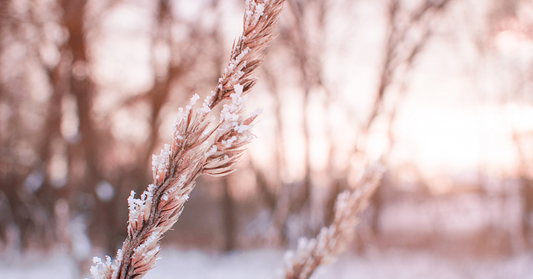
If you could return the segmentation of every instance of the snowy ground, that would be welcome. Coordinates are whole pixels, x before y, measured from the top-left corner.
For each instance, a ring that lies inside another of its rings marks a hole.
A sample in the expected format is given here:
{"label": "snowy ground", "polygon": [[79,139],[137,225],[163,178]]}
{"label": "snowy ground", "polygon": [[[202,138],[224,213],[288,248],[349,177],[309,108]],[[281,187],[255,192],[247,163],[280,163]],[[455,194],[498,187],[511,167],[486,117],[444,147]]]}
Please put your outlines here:
{"label": "snowy ground", "polygon": [[[399,279],[456,279],[506,279],[533,278],[533,254],[526,254],[500,260],[483,260],[451,259],[424,252],[389,251],[382,253],[362,256],[350,254],[345,255],[332,264],[321,268],[311,277],[315,279],[337,278],[386,279],[390,278]],[[190,279],[195,278],[208,279],[275,278],[276,270],[280,269],[282,265],[283,251],[261,250],[242,252],[238,252],[222,255],[212,254],[196,251],[180,251],[172,249],[164,249],[162,253],[163,259],[158,262],[158,266],[147,274],[146,279],[162,279],[171,278]],[[44,279],[50,278],[59,279],[67,279],[88,277],[87,274],[80,276],[74,261],[64,254],[57,254],[45,258],[33,256],[26,256],[17,261],[7,260],[0,261],[0,278],[7,279],[31,279],[35,278]]]}

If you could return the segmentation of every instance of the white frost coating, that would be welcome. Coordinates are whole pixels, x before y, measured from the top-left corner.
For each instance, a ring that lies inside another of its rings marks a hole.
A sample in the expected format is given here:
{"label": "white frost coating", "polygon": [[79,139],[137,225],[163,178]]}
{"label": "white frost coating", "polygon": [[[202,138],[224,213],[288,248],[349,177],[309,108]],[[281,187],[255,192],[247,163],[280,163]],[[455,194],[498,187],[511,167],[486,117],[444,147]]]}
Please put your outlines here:
{"label": "white frost coating", "polygon": [[234,130],[241,134],[246,131],[250,130],[253,126],[251,125],[240,125],[236,127],[235,126]]}
{"label": "white frost coating", "polygon": [[[149,184],[147,191],[146,189],[141,195],[139,200],[135,198],[135,191],[132,190],[128,199],[128,207],[129,211],[128,222],[128,230],[132,229],[136,226],[143,223],[148,217],[150,212],[150,208],[152,204],[153,195],[157,188],[157,186],[153,184]],[[117,256],[117,260],[118,259],[122,258]]]}
{"label": "white frost coating", "polygon": [[123,251],[122,249],[118,249],[117,252],[116,262],[117,264],[115,265],[119,266],[119,262],[120,264],[122,257],[123,259]]}
{"label": "white frost coating", "polygon": [[235,142],[238,138],[235,136],[231,137],[230,139],[226,140],[222,140],[221,142],[226,148],[230,148],[232,146],[233,142]]}
{"label": "white frost coating", "polygon": [[[139,259],[143,259],[141,260],[146,263],[151,262],[154,257],[160,250],[160,248],[158,244],[157,246],[157,242],[159,238],[159,234],[156,230],[145,240],[146,241],[134,249],[134,250],[133,258]],[[155,263],[155,261],[152,262]]]}
{"label": "white frost coating", "polygon": [[[248,95],[244,95],[244,86],[240,84],[233,84],[234,93],[230,95],[231,99],[231,103],[224,105],[220,116],[220,125],[217,131],[217,135],[222,135],[228,132],[233,131],[237,132],[238,134],[226,139],[218,141],[222,144],[223,149],[230,148],[233,146],[240,146],[244,143],[250,141],[254,136],[250,131],[253,126],[251,123],[243,124],[248,120],[243,120],[240,114],[244,108],[244,104],[248,99]],[[255,117],[263,111],[260,108],[252,113],[250,117]],[[213,154],[214,149],[210,149],[207,153],[209,155]],[[222,147],[219,144],[218,149]]]}
{"label": "white frost coating", "polygon": [[212,110],[209,107],[213,94],[211,96],[207,96],[204,100],[202,107],[197,110],[200,113],[207,114]]}
{"label": "white frost coating", "polygon": [[254,20],[254,24],[256,24],[261,16],[262,16],[264,12],[265,6],[264,4],[257,4],[256,8],[255,6]]}
{"label": "white frost coating", "polygon": [[179,137],[178,130],[178,128],[181,123],[181,122],[188,116],[184,113],[183,108],[179,107],[181,108],[178,108],[178,112],[176,120],[174,126],[173,131],[173,135],[174,133],[175,137]]}
{"label": "white frost coating", "polygon": [[212,145],[212,146],[206,153],[206,157],[208,157],[215,153],[217,151],[217,147],[216,145]]}
{"label": "white frost coating", "polygon": [[[245,74],[242,70],[246,65],[247,60],[242,62],[244,63],[240,64],[244,57],[248,54],[251,49],[248,46],[246,49],[242,50],[242,52],[236,57],[229,62],[228,66],[224,69],[224,73],[227,74],[229,73],[231,77],[231,84],[233,84],[237,83],[240,78]],[[219,84],[219,88],[221,89],[222,84]]]}
{"label": "white frost coating", "polygon": [[187,114],[188,114],[192,108],[193,107],[194,107],[196,103],[200,98],[198,94],[194,94],[191,98],[189,105],[188,104],[186,108]]}
{"label": "white frost coating", "polygon": [[154,178],[158,181],[164,179],[168,171],[170,164],[170,158],[172,154],[171,146],[167,144],[165,144],[163,149],[161,151],[160,155],[152,155],[152,170],[154,174]]}
{"label": "white frost coating", "polygon": [[111,264],[111,259],[109,256],[105,256],[106,260],[105,264],[99,257],[94,257],[92,262],[96,265],[91,266],[90,271],[94,278],[97,279],[102,279],[106,278],[106,271],[112,270],[111,278],[115,278],[117,274],[118,268],[119,267],[115,264]]}
{"label": "white frost coating", "polygon": [[262,108],[258,108],[250,114],[250,118],[252,118],[257,116],[263,112],[263,109]]}
{"label": "white frost coating", "polygon": [[243,109],[243,105],[248,99],[248,95],[242,96],[243,90],[243,86],[239,84],[234,84],[234,91],[236,92],[230,95],[232,99],[232,103],[224,105],[221,113],[220,120],[221,124],[218,130],[218,134],[222,134],[226,132],[232,128],[239,126],[239,122],[240,118],[239,112]]}
{"label": "white frost coating", "polygon": [[140,199],[136,199],[135,196],[135,192],[136,191],[132,190],[128,199],[129,218],[128,222],[129,224],[133,224],[137,219],[140,213],[140,209],[143,203]]}
{"label": "white frost coating", "polygon": [[[232,75],[231,79],[232,83],[237,83],[244,74],[244,72],[240,70],[238,71]],[[246,63],[246,61],[244,61],[243,65],[247,64]]]}
{"label": "white frost coating", "polygon": [[251,25],[256,25],[260,17],[263,15],[265,6],[264,4],[257,4],[255,1],[247,0],[245,4],[245,10],[246,8],[245,15],[245,26],[247,27]]}
{"label": "white frost coating", "polygon": [[[235,84],[237,85],[234,85],[234,89],[235,93],[233,94],[229,95],[231,96],[234,101],[236,96],[237,98],[240,97],[243,92],[243,86],[239,84]],[[233,95],[235,94],[235,98]]]}
{"label": "white frost coating", "polygon": [[[189,105],[187,105],[185,111],[181,108],[182,107],[178,108],[178,113],[177,118],[175,122],[173,130],[173,134],[175,139],[182,139],[184,138],[180,136],[178,132],[178,129],[180,125],[183,120],[188,118],[192,108],[194,107],[196,103],[200,98],[198,94],[195,94],[191,97]],[[200,110],[205,110],[205,108],[201,108]]]}
{"label": "white frost coating", "polygon": [[154,194],[157,189],[157,186],[153,184],[150,184],[147,189],[148,190],[145,190],[141,196],[142,199],[151,202],[153,194]]}
{"label": "white frost coating", "polygon": [[[237,63],[239,63],[244,57],[244,56],[248,54],[251,49],[248,47],[246,48],[238,55],[234,61]],[[244,62],[246,62],[245,60]]]}
{"label": "white frost coating", "polygon": [[[167,201],[169,196],[170,196],[179,189],[182,189],[186,182],[187,178],[188,177],[184,174],[182,174],[177,184],[168,189],[163,196],[163,198],[166,202]],[[178,194],[179,196],[179,193]]]}
{"label": "white frost coating", "polygon": [[237,107],[238,107],[243,104],[248,100],[248,95],[242,96],[243,90],[243,86],[239,84],[235,84],[237,85],[234,85],[234,89],[235,93],[231,94],[230,96],[232,99],[232,105],[234,105]]}
{"label": "white frost coating", "polygon": [[91,266],[90,271],[94,278],[99,279],[99,278],[103,278],[104,274],[99,270],[100,265],[105,266],[100,257],[93,257],[93,263],[96,265]]}
{"label": "white frost coating", "polygon": [[178,183],[178,187],[181,188],[184,186],[187,181],[187,176],[186,174],[182,174],[180,177],[180,179]]}
{"label": "white frost coating", "polygon": [[154,243],[158,240],[158,234],[155,230],[145,241],[145,242],[138,246],[139,247],[134,248],[134,253],[142,252],[142,250],[146,248],[148,246]]}

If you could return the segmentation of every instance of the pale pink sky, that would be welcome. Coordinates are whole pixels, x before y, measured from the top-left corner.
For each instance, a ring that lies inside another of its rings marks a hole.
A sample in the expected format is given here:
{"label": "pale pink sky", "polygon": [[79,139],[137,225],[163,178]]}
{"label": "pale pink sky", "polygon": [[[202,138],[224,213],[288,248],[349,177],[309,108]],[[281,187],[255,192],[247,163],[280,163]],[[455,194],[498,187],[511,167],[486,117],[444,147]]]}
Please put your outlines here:
{"label": "pale pink sky", "polygon": [[[501,101],[510,94],[507,80],[501,77],[509,74],[506,67],[517,68],[513,61],[533,61],[533,41],[515,30],[504,30],[493,39],[492,56],[487,59],[472,51],[473,45],[469,32],[484,28],[475,24],[469,26],[468,19],[455,16],[445,19],[438,27],[434,38],[418,61],[409,77],[408,96],[400,102],[394,129],[397,142],[390,164],[397,165],[406,162],[415,163],[427,177],[481,170],[497,176],[516,174],[517,158],[511,135],[512,127],[521,131],[533,131],[533,105]],[[315,92],[311,100],[311,126],[312,166],[317,171],[324,170],[328,149],[326,133],[329,124],[339,149],[348,150],[353,144],[357,122],[346,120],[349,112],[363,118],[372,101],[376,86],[385,32],[383,5],[379,2],[362,1],[350,11],[343,10],[343,6],[333,4],[331,8],[336,15],[330,18],[323,56],[325,80],[338,96],[334,106],[338,109],[327,115],[323,108],[323,92]],[[149,10],[146,6],[121,5],[106,15],[101,31],[102,37],[95,49],[97,60],[93,70],[104,92],[99,99],[102,114],[108,113],[123,97],[134,95],[150,87],[153,74],[150,69],[150,22],[146,20]],[[302,160],[303,156],[301,122],[301,92],[296,83],[288,80],[281,86],[285,120],[287,173],[285,179],[289,181],[298,179],[303,172]],[[262,78],[250,97],[248,110],[253,111],[257,107],[265,108],[259,123],[254,129],[258,137],[249,148],[251,154],[258,163],[266,165],[272,158],[268,148],[272,144],[273,114],[273,102],[265,93]],[[115,129],[116,137],[141,140],[144,129],[142,108],[137,108],[135,116],[128,112],[119,112],[113,119],[120,126],[139,125],[140,129]],[[217,15],[224,17],[222,30],[229,49],[233,40],[241,31],[241,7],[232,4]],[[202,1],[195,2],[181,1],[177,12],[189,21],[202,15]],[[386,138],[379,134],[371,137],[369,152],[371,158],[378,158],[387,144]],[[214,15],[209,14],[202,23],[210,27]],[[467,4],[455,3],[454,10],[467,9]],[[170,132],[174,116],[164,120]],[[165,48],[160,48],[158,56],[165,61]],[[268,59],[282,57],[272,52]],[[501,61],[512,61],[508,65]],[[197,92],[202,96],[208,92]],[[378,122],[376,130],[381,130]]]}

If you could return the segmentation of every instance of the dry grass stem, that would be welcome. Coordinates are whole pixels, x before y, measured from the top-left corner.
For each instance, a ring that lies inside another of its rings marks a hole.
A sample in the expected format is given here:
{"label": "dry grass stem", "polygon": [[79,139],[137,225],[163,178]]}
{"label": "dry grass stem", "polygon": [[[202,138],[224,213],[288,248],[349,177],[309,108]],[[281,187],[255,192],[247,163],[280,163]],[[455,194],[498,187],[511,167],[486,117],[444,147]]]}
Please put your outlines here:
{"label": "dry grass stem", "polygon": [[[129,207],[128,234],[113,263],[108,255],[105,262],[95,256],[91,272],[95,278],[140,278],[155,265],[160,249],[159,242],[162,236],[178,219],[189,196],[195,185],[195,181],[200,174],[223,175],[232,172],[245,147],[254,137],[250,130],[259,111],[254,112],[248,117],[242,116],[248,93],[255,83],[256,78],[252,76],[253,70],[259,66],[263,58],[263,51],[273,38],[273,30],[280,14],[284,0],[276,0],[260,2],[253,0],[246,0],[243,28],[243,34],[233,46],[230,61],[212,94],[204,100],[202,107],[193,109],[200,96],[195,94],[185,109],[180,108],[175,125],[171,144],[166,144],[159,155],[153,155],[152,165],[153,181],[139,198],[135,198],[134,190],[128,200]],[[212,128],[210,124],[217,118],[207,116],[215,106],[226,99],[231,101],[224,105],[220,117],[219,124]]]}
{"label": "dry grass stem", "polygon": [[309,240],[305,238],[300,238],[297,248],[295,252],[290,251],[286,253],[284,263],[284,273],[282,278],[287,279],[307,279],[319,265],[328,263],[336,256],[343,252],[353,238],[360,213],[368,206],[371,197],[380,183],[382,177],[385,169],[381,162],[377,162],[367,168],[355,189],[351,190],[347,190],[339,194],[335,206],[335,214],[333,223],[328,227],[323,227],[316,238]]}

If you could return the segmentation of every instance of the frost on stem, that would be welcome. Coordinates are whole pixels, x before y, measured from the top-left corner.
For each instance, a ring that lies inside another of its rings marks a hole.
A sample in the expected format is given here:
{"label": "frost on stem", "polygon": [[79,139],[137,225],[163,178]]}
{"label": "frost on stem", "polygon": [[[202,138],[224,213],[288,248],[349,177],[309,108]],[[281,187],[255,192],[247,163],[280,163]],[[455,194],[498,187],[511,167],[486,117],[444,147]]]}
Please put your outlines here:
{"label": "frost on stem", "polygon": [[245,16],[246,14],[245,21],[245,26],[256,25],[260,17],[262,16],[265,9],[265,4],[259,4],[255,1],[247,0],[245,4],[246,5],[246,9]]}
{"label": "frost on stem", "polygon": [[171,157],[172,153],[171,150],[171,146],[165,143],[164,147],[159,156],[154,154],[152,157],[152,168],[154,180],[156,184],[162,183],[166,178],[168,174],[169,170]]}
{"label": "frost on stem", "polygon": [[244,95],[255,84],[256,78],[252,76],[252,72],[260,65],[263,59],[263,50],[267,47],[269,42],[273,39],[273,30],[283,6],[284,0],[273,0],[260,2],[253,0],[246,0],[243,24],[243,34],[234,44],[229,62],[213,93],[213,98],[209,106],[211,109],[224,99],[228,98],[234,91],[234,86],[238,84],[242,86]]}
{"label": "frost on stem", "polygon": [[232,167],[242,154],[245,145],[249,143],[255,136],[251,131],[252,123],[258,115],[257,111],[247,118],[241,117],[248,95],[242,96],[243,92],[243,86],[237,83],[234,87],[234,93],[230,95],[232,102],[223,106],[220,117],[220,123],[217,130],[214,143],[206,154],[207,159],[204,168],[204,172],[213,175],[222,175],[227,174],[233,171]]}
{"label": "frost on stem", "polygon": [[111,278],[115,278],[118,270],[118,266],[116,263],[114,264],[111,263],[111,258],[108,256],[106,256],[106,262],[102,262],[101,258],[97,257],[93,257],[93,262],[95,265],[90,268],[90,271],[94,278],[97,279]]}
{"label": "frost on stem", "polygon": [[132,190],[128,199],[128,208],[129,212],[128,223],[128,235],[132,235],[136,230],[140,230],[147,221],[150,215],[150,210],[153,202],[152,198],[157,187],[153,184],[150,184],[147,189],[143,193],[139,199],[135,199],[135,191]]}
{"label": "frost on stem", "polygon": [[286,253],[284,260],[284,274],[282,278],[287,279],[307,279],[319,265],[329,263],[336,256],[343,252],[353,237],[360,213],[368,206],[371,197],[380,182],[386,168],[379,162],[377,162],[367,168],[355,189],[351,190],[347,190],[338,195],[335,207],[335,214],[333,223],[328,227],[323,227],[316,238],[309,240],[305,238],[300,238],[295,252],[290,251]]}
{"label": "frost on stem", "polygon": [[[273,30],[285,0],[273,0],[260,3],[255,0],[247,0],[243,24],[243,34],[233,46],[229,63],[215,89],[204,101],[200,108],[195,109],[196,103],[200,98],[196,93],[185,108],[179,108],[177,118],[173,128],[172,142],[165,145],[159,155],[153,155],[152,160],[153,181],[138,199],[133,190],[128,200],[129,213],[128,224],[128,235],[117,255],[117,259],[113,264],[108,256],[105,263],[97,258],[91,271],[96,278],[140,278],[155,265],[160,250],[159,241],[163,235],[178,219],[189,196],[195,185],[196,178],[201,174],[222,175],[232,172],[246,145],[255,137],[251,132],[253,121],[261,111],[256,111],[246,118],[242,116],[249,92],[257,80],[252,74],[262,61],[264,50],[273,37]],[[216,118],[208,116],[213,108],[224,100],[230,101],[222,107],[219,124],[211,125]]]}

